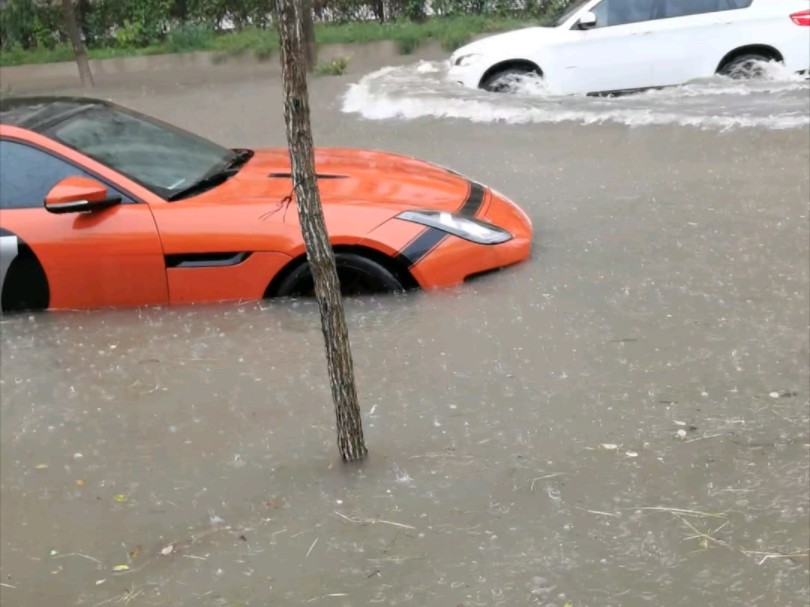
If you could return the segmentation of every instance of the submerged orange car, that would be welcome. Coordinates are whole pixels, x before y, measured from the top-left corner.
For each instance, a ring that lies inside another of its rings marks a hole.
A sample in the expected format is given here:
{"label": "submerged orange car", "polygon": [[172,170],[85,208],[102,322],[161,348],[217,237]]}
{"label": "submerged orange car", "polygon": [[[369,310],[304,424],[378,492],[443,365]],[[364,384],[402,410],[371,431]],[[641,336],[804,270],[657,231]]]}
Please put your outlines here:
{"label": "submerged orange car", "polygon": [[[0,284],[3,310],[100,308],[242,300],[309,294],[313,289],[296,207],[290,200],[292,187],[288,149],[229,149],[163,122],[106,101],[81,97],[31,97],[0,100]],[[520,262],[530,255],[532,228],[529,218],[518,206],[497,193],[450,170],[411,158],[387,153],[353,149],[317,149],[318,188],[344,294],[435,288],[457,284],[472,276]]]}

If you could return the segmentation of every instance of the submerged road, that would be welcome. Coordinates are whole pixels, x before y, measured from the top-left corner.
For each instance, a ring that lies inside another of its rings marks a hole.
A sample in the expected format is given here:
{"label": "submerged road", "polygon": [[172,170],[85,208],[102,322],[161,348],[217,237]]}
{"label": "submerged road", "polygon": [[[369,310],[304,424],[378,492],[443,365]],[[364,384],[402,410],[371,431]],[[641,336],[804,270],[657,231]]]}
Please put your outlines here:
{"label": "submerged road", "polygon": [[[511,125],[436,118],[372,121],[341,112],[341,96],[363,73],[311,81],[315,144],[375,148],[410,154],[453,168],[510,196],[529,212],[537,232],[531,261],[453,290],[346,303],[371,458],[357,467],[338,464],[317,309],[311,303],[217,306],[8,317],[2,321],[0,495],[2,600],[11,605],[137,605],[206,606],[335,605],[630,607],[647,606],[799,607],[810,600],[808,581],[808,385],[810,138],[807,128],[704,130],[690,127],[568,123]],[[266,67],[240,67],[100,79],[98,93],[233,146],[284,145],[280,84]],[[30,90],[68,92],[63,83],[38,82]]]}

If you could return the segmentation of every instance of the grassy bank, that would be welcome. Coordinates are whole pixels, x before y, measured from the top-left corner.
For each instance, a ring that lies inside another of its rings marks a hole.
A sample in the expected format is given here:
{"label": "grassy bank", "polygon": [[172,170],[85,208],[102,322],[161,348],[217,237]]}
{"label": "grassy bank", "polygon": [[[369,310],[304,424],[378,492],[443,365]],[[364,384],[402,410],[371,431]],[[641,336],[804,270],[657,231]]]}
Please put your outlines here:
{"label": "grassy bank", "polygon": [[[463,17],[434,18],[419,24],[407,21],[381,24],[374,22],[359,22],[335,25],[316,24],[316,39],[319,44],[348,43],[363,43],[391,39],[397,43],[400,53],[409,54],[418,48],[420,44],[430,40],[439,41],[445,50],[451,51],[465,44],[476,34],[503,31],[531,25],[537,21],[481,16],[461,16]],[[201,51],[213,51],[223,58],[249,52],[264,60],[273,56],[279,45],[276,30],[249,29],[233,33],[217,34],[209,30],[193,26],[186,26],[169,34],[164,42],[141,48],[125,47],[91,48],[88,52],[91,59]],[[73,60],[73,52],[69,46],[59,46],[53,49],[40,49],[29,51],[20,49],[4,50],[0,53],[0,65],[4,66],[47,63]]]}

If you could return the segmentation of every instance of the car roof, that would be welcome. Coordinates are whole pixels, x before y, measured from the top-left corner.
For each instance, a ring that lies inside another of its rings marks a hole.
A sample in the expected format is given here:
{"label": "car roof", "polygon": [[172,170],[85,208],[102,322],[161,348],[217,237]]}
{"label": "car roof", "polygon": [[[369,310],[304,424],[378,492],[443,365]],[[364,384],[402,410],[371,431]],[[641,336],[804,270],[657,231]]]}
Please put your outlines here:
{"label": "car roof", "polygon": [[113,104],[104,100],[86,97],[54,96],[33,96],[29,97],[8,97],[0,99],[0,123],[30,130],[38,133],[42,133],[54,125],[93,108],[114,106]]}

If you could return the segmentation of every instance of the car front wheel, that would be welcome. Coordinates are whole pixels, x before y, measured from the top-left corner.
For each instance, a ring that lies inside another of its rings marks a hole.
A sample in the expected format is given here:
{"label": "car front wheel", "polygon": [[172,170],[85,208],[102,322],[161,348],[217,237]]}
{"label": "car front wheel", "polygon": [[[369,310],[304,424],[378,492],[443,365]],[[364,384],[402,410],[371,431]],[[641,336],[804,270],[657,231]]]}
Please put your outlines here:
{"label": "car front wheel", "polygon": [[486,76],[482,81],[480,85],[481,89],[491,92],[502,93],[511,93],[516,92],[519,88],[520,84],[528,78],[541,78],[540,74],[535,70],[525,67],[510,67],[493,73]]}
{"label": "car front wheel", "polygon": [[[382,265],[366,257],[354,253],[336,252],[335,259],[338,276],[341,286],[341,294],[346,295],[364,295],[405,291],[404,285],[394,274]],[[283,297],[314,296],[314,280],[308,262],[304,261],[282,280],[275,292],[276,296]]]}

